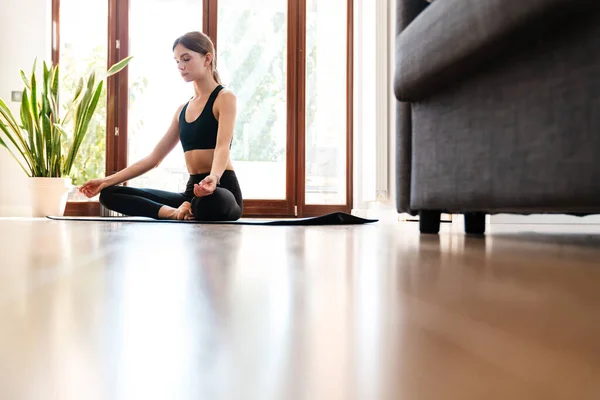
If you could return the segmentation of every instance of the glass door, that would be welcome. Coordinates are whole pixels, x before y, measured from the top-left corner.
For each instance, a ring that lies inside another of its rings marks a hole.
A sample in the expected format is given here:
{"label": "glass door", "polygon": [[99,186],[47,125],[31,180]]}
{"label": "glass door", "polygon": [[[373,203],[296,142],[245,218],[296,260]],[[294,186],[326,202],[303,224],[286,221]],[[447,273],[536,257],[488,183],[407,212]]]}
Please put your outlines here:
{"label": "glass door", "polygon": [[238,101],[238,113],[231,153],[245,201],[245,210],[259,214],[293,215],[294,187],[293,137],[290,137],[290,107],[294,102],[294,91],[288,90],[294,79],[289,74],[290,59],[289,54],[290,40],[296,39],[288,33],[296,24],[289,24],[288,0],[266,0],[259,2],[250,2],[246,0],[219,0],[217,15],[217,66],[224,84],[235,93]]}
{"label": "glass door", "polygon": [[[218,67],[225,85],[236,94],[239,110],[232,148],[232,159],[237,167],[245,199],[255,199],[284,200],[286,196],[286,163],[287,115],[286,111],[287,99],[286,83],[287,27],[287,0],[266,0],[259,3],[242,0],[220,0],[218,11]],[[267,186],[260,182],[269,182]]]}
{"label": "glass door", "polygon": [[[188,101],[194,94],[192,84],[182,80],[173,57],[172,46],[175,39],[189,31],[203,31],[203,4],[201,0],[129,0],[129,54],[135,56],[129,66],[128,86],[127,149],[128,165],[133,163],[149,154],[169,127],[178,107]],[[182,149],[179,144],[163,161],[157,168],[129,182],[132,187],[148,187],[179,192],[184,191],[188,176]]]}
{"label": "glass door", "polygon": [[305,75],[303,89],[300,93],[305,112],[299,117],[300,122],[299,134],[305,143],[300,146],[299,157],[305,161],[300,167],[298,183],[300,194],[298,201],[302,214],[319,214],[340,210],[349,212],[351,207],[351,171],[352,85],[351,60],[352,38],[352,2],[347,0],[330,0],[324,1],[306,0],[305,32],[300,35],[305,37],[305,45],[302,71]]}

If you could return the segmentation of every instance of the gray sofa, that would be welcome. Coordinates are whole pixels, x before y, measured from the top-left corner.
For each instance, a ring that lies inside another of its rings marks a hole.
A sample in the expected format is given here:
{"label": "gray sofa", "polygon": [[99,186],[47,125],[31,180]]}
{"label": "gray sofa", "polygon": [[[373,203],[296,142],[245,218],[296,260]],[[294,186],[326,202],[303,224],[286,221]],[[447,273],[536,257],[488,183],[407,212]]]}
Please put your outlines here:
{"label": "gray sofa", "polygon": [[425,0],[397,0],[397,21],[394,89],[397,100],[397,211],[419,216],[422,233],[439,233],[441,212],[464,214],[466,233],[483,234],[485,230],[485,215],[499,213],[555,213],[581,215],[600,213],[600,5],[598,0],[435,0],[431,5]]}

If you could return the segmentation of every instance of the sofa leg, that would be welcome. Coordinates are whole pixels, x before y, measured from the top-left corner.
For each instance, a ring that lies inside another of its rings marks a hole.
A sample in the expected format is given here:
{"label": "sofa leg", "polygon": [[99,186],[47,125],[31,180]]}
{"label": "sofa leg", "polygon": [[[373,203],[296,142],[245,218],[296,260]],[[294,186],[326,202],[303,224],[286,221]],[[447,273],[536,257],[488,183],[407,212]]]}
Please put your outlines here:
{"label": "sofa leg", "polygon": [[419,211],[419,224],[420,232],[424,234],[438,234],[440,229],[441,213],[440,211]]}
{"label": "sofa leg", "polygon": [[485,233],[486,225],[486,213],[473,212],[471,213],[465,213],[464,216],[465,233],[468,234],[478,235],[482,235]]}

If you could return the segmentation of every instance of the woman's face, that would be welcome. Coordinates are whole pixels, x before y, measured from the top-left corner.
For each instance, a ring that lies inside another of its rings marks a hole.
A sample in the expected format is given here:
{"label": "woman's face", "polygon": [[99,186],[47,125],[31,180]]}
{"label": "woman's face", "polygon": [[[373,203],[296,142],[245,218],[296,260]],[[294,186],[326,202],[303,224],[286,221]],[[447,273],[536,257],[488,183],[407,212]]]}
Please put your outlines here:
{"label": "woman's face", "polygon": [[180,73],[183,79],[187,82],[203,79],[210,72],[209,68],[210,62],[212,57],[210,53],[203,55],[188,49],[181,44],[178,44],[174,50],[174,56]]}

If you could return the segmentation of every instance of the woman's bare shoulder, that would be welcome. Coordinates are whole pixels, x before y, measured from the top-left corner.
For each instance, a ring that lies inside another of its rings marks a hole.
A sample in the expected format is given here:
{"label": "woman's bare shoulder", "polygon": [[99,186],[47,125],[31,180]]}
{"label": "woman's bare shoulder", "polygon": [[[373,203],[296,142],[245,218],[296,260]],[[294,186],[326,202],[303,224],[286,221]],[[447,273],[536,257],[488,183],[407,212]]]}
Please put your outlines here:
{"label": "woman's bare shoulder", "polygon": [[216,98],[215,103],[215,107],[219,110],[230,108],[235,108],[236,106],[237,99],[234,93],[227,89],[223,89]]}

